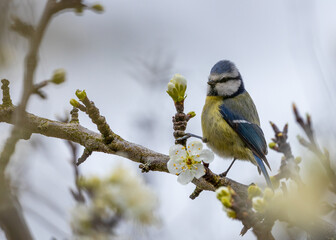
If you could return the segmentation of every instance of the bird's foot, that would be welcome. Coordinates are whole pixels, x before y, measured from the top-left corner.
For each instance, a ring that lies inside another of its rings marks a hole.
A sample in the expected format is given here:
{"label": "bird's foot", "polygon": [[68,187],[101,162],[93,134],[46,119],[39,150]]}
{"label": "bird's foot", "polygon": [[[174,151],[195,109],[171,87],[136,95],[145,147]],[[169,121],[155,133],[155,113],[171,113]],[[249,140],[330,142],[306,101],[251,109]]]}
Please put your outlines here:
{"label": "bird's foot", "polygon": [[236,159],[235,157],[226,171],[218,175],[221,177],[226,177],[229,171],[233,165],[236,160]]}
{"label": "bird's foot", "polygon": [[221,177],[226,177],[228,173],[228,171],[226,171],[220,174],[218,175]]}

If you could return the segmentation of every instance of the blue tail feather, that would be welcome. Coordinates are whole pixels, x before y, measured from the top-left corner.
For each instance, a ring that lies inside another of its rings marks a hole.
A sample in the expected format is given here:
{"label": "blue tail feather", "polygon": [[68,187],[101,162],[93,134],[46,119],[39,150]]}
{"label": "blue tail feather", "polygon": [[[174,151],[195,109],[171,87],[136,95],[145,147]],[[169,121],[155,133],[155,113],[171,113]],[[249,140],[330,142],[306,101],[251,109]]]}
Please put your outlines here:
{"label": "blue tail feather", "polygon": [[273,189],[273,186],[271,182],[270,178],[263,162],[259,157],[254,154],[253,154],[258,165],[260,169],[266,180],[268,186],[272,189]]}

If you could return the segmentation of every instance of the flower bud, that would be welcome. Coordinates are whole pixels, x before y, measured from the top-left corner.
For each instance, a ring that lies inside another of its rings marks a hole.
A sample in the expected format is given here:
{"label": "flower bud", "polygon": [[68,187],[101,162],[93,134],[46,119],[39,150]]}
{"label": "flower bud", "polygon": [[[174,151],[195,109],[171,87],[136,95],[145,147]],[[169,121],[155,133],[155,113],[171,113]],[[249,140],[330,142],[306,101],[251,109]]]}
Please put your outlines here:
{"label": "flower bud", "polygon": [[187,80],[183,76],[179,74],[175,74],[171,80],[171,82],[172,82],[186,88],[187,84]]}
{"label": "flower bud", "polygon": [[230,208],[232,206],[231,199],[232,201],[231,196],[227,196],[225,197],[221,197],[220,199],[218,198],[221,202],[225,208]]}
{"label": "flower bud", "polygon": [[229,188],[227,187],[222,187],[224,186],[220,187],[215,191],[215,192],[218,199],[223,198],[221,197],[231,196],[231,192]]}
{"label": "flower bud", "polygon": [[264,191],[263,195],[263,199],[266,201],[269,201],[273,198],[274,194],[273,190],[269,188],[266,188]]}
{"label": "flower bud", "polygon": [[297,156],[294,160],[296,163],[297,164],[301,163],[302,159],[299,155],[298,158]]}
{"label": "flower bud", "polygon": [[254,199],[253,197],[252,204],[253,208],[258,212],[262,213],[263,212],[264,212],[266,205],[264,199],[260,197],[255,197]]}
{"label": "flower bud", "polygon": [[83,101],[86,97],[87,96],[85,90],[81,91],[80,90],[76,90],[76,93],[75,93],[79,100]]}
{"label": "flower bud", "polygon": [[216,196],[219,201],[221,201],[221,202],[226,209],[232,207],[232,203],[233,199],[232,198],[232,194],[234,194],[234,191],[229,187],[221,187],[216,190]]}
{"label": "flower bud", "polygon": [[275,177],[274,176],[270,176],[270,179],[272,184],[275,189],[279,187],[280,185],[280,181]]}
{"label": "flower bud", "polygon": [[248,188],[248,198],[251,199],[258,196],[261,196],[262,192],[260,188],[256,185],[250,185]]}
{"label": "flower bud", "polygon": [[100,4],[95,4],[91,6],[91,9],[95,11],[100,13],[104,11],[104,7]]}
{"label": "flower bud", "polygon": [[228,217],[231,218],[236,219],[236,212],[231,209],[227,209],[226,212]]}
{"label": "flower bud", "polygon": [[192,118],[196,116],[196,113],[193,111],[190,112],[186,115],[189,115],[189,118]]}
{"label": "flower bud", "polygon": [[168,88],[167,93],[171,96],[175,103],[176,102],[180,102],[184,100],[186,96],[185,97],[185,93],[187,86],[187,81],[183,76],[179,74],[175,74],[168,84]]}
{"label": "flower bud", "polygon": [[70,102],[70,104],[74,107],[78,108],[79,106],[79,102],[77,100],[73,99],[71,99]]}
{"label": "flower bud", "polygon": [[276,145],[276,143],[274,142],[270,142],[269,144],[269,148],[273,149]]}
{"label": "flower bud", "polygon": [[166,91],[173,92],[175,88],[175,84],[174,84],[171,82],[169,82],[168,85],[168,90]]}
{"label": "flower bud", "polygon": [[80,179],[79,183],[78,184],[82,187],[89,190],[97,189],[101,183],[101,182],[100,178],[99,178],[95,176],[88,178],[84,178]]}
{"label": "flower bud", "polygon": [[50,81],[55,84],[60,84],[64,82],[65,80],[66,73],[64,69],[56,69],[54,72],[52,77]]}

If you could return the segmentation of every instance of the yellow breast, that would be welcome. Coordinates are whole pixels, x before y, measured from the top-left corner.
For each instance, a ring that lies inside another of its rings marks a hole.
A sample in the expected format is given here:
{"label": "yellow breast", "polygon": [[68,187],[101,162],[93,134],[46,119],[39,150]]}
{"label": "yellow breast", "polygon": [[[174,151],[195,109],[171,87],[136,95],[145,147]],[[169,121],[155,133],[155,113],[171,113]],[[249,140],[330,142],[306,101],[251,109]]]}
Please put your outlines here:
{"label": "yellow breast", "polygon": [[205,104],[203,108],[202,115],[202,125],[203,137],[208,140],[207,145],[217,154],[222,157],[234,157],[238,159],[244,160],[248,160],[253,159],[252,152],[246,147],[244,143],[237,134],[228,124],[223,118],[219,111],[219,107],[223,102],[223,98],[218,96],[207,96]]}

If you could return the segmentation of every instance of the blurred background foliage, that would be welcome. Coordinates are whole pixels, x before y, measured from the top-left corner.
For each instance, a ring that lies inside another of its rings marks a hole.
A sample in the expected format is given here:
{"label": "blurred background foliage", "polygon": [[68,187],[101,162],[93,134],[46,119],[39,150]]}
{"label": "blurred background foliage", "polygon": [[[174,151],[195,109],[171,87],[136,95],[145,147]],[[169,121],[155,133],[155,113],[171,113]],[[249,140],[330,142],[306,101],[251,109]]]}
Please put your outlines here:
{"label": "blurred background foliage", "polygon": [[[334,1],[301,0],[273,2],[263,0],[251,1],[171,1],[101,0],[106,12],[99,16],[87,10],[80,17],[73,13],[67,13],[52,20],[41,46],[40,61],[35,81],[39,82],[48,78],[56,68],[66,68],[68,80],[65,84],[46,88],[47,98],[44,102],[34,95],[27,110],[42,117],[54,119],[65,116],[70,110],[69,99],[73,97],[76,89],[86,89],[115,132],[128,140],[142,144],[154,150],[166,153],[173,142],[171,117],[174,113],[173,104],[165,92],[166,85],[174,73],[182,73],[188,80],[186,111],[195,111],[197,115],[188,125],[188,132],[200,134],[200,114],[205,98],[206,82],[211,66],[221,59],[229,59],[236,63],[257,106],[266,138],[268,142],[274,133],[267,122],[271,120],[281,125],[289,121],[289,139],[295,155],[309,156],[295,139],[300,130],[296,125],[290,109],[291,103],[295,101],[302,111],[311,113],[316,134],[322,145],[329,149],[331,156],[335,156],[335,119],[336,61],[336,16],[334,12],[336,5]],[[71,210],[77,205],[68,189],[74,187],[74,178],[70,152],[66,143],[62,141],[33,135],[29,142],[20,142],[12,159],[8,172],[13,176],[28,223],[36,239],[48,239],[52,236],[58,239],[71,238]],[[213,193],[205,192],[194,202],[188,198],[194,186],[179,186],[174,177],[166,174],[149,173],[143,175],[159,199],[160,205],[158,213],[162,218],[161,224],[152,228],[133,227],[131,232],[127,224],[118,226],[118,235],[127,238],[146,239],[201,239],[205,237],[212,239],[236,239],[241,229],[241,223],[225,217]],[[11,94],[16,105],[22,90],[23,62],[27,47],[27,41],[9,30],[10,16],[18,16],[28,23],[36,24],[46,0],[0,0],[0,77],[11,80]],[[137,165],[119,157],[95,153],[79,169],[84,177],[92,174],[103,176],[109,173],[122,162],[126,167],[138,170]],[[255,168],[247,163],[236,163],[228,177],[247,184],[254,182],[262,184],[263,178],[255,175]],[[230,163],[217,157],[211,167],[216,172],[222,172]],[[268,156],[274,175],[280,164],[280,157],[272,152]],[[0,146],[9,134],[10,126],[0,124]],[[80,121],[83,126],[96,130],[94,126],[86,116],[80,113]],[[287,233],[278,228],[274,232],[282,239],[289,239]],[[249,231],[243,239],[256,239]]]}

